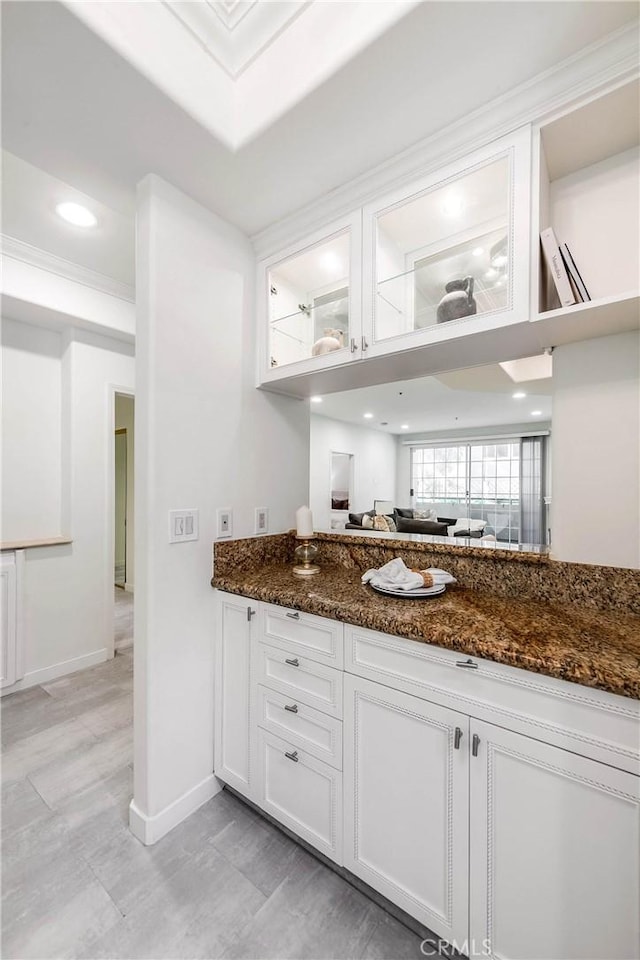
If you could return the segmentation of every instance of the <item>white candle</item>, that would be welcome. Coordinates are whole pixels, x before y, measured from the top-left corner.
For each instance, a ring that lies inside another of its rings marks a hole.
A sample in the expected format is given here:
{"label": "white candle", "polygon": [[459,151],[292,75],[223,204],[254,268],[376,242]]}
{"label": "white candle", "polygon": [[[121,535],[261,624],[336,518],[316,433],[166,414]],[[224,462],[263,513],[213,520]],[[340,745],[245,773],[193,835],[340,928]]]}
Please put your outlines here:
{"label": "white candle", "polygon": [[296,512],[296,517],[297,535],[300,537],[308,537],[313,535],[313,521],[311,509],[307,506],[301,506]]}

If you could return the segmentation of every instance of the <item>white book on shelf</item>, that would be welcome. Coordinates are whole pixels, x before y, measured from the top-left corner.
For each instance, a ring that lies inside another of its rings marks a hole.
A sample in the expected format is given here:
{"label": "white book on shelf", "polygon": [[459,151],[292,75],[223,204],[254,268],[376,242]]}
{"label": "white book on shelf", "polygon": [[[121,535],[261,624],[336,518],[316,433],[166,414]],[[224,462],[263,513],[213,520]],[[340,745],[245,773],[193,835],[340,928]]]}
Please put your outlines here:
{"label": "white book on shelf", "polygon": [[543,251],[547,265],[553,279],[562,307],[573,305],[577,302],[573,292],[567,271],[564,264],[554,232],[552,228],[547,228],[541,232],[540,236]]}

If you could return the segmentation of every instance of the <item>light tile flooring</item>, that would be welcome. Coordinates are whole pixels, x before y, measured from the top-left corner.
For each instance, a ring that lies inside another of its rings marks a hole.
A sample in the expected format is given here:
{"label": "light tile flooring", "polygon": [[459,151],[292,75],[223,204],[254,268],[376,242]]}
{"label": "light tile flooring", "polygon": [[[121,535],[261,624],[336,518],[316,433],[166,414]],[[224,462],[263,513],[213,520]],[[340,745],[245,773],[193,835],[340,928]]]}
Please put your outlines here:
{"label": "light tile flooring", "polygon": [[132,650],[127,650],[105,664],[2,699],[3,784],[2,816],[3,958],[14,958],[333,958],[383,960],[421,957],[420,938],[234,797],[224,790],[156,845],[144,848],[127,830],[128,806],[132,791]]}
{"label": "light tile flooring", "polygon": [[122,650],[133,645],[133,614],[134,594],[119,587],[114,587],[114,645],[116,650]]}

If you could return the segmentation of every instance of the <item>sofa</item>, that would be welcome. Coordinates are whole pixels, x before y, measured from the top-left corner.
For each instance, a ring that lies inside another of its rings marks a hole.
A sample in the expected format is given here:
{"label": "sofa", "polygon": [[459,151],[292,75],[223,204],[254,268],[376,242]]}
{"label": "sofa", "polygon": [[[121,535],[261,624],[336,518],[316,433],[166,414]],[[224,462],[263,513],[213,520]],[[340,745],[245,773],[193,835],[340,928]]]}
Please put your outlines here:
{"label": "sofa", "polygon": [[[479,538],[495,534],[492,528],[486,523],[480,528],[481,521],[472,521],[472,525],[479,528],[470,529],[455,518],[439,517],[434,518],[415,517],[416,510],[412,508],[393,507],[393,512],[385,515],[388,519],[392,520],[397,532],[404,533],[417,533],[435,536],[447,536]],[[359,530],[369,530],[374,528],[363,524],[363,517],[376,518],[376,510],[372,509],[359,514],[349,513],[349,518],[344,529]]]}

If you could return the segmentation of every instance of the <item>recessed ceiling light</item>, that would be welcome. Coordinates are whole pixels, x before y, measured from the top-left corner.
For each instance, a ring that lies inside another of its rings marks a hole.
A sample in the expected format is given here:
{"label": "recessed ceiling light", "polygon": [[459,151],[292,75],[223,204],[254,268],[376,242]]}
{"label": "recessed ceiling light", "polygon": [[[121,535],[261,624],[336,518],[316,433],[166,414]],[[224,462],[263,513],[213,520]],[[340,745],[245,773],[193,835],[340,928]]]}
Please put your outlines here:
{"label": "recessed ceiling light", "polygon": [[362,416],[366,419],[372,419],[374,415],[372,414],[374,413],[366,412]]}
{"label": "recessed ceiling light", "polygon": [[401,427],[402,430],[407,430],[409,429],[409,425],[407,424],[402,424]]}
{"label": "recessed ceiling light", "polygon": [[310,402],[315,404],[322,403],[324,399],[320,396],[311,396],[310,398]]}
{"label": "recessed ceiling light", "polygon": [[480,247],[477,247],[473,249],[472,254],[475,258],[481,256],[484,252],[484,248]]}
{"label": "recessed ceiling light", "polygon": [[522,399],[526,397],[528,395],[524,392],[520,391],[516,392],[512,395],[513,399]]}
{"label": "recessed ceiling light", "polygon": [[540,410],[533,410],[535,411],[531,411],[531,415],[534,416],[540,416],[542,415],[542,411]]}
{"label": "recessed ceiling light", "polygon": [[67,222],[75,226],[86,227],[94,227],[97,223],[97,218],[89,209],[75,202],[63,202],[56,205],[56,213]]}

